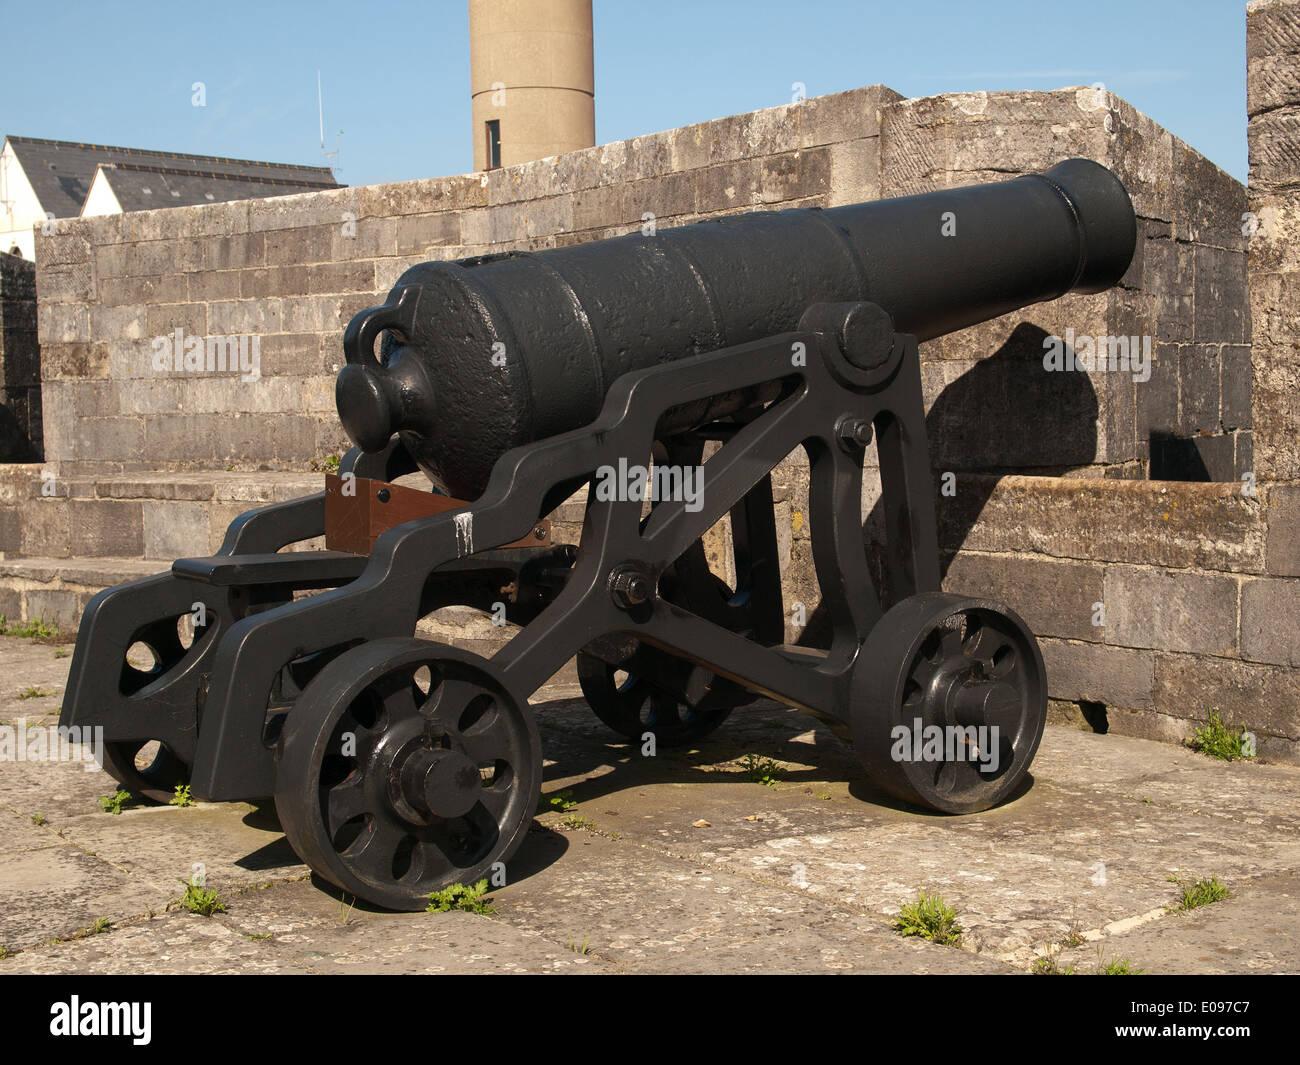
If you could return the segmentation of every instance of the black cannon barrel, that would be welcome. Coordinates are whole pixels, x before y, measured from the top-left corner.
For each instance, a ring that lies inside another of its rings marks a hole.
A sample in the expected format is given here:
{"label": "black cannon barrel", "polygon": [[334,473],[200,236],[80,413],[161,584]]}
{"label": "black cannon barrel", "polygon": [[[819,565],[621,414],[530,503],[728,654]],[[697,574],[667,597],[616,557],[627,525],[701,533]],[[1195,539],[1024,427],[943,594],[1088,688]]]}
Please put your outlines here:
{"label": "black cannon barrel", "polygon": [[[512,447],[584,425],[598,413],[609,385],[625,372],[793,330],[807,307],[818,302],[873,301],[890,312],[897,330],[929,339],[1068,292],[1100,292],[1117,283],[1130,264],[1136,241],[1136,221],[1127,192],[1109,169],[1087,160],[1070,158],[1047,171],[1000,182],[836,208],[758,212],[560,249],[418,264],[399,277],[385,305],[356,315],[344,336],[348,363],[337,378],[336,401],[343,427],[362,449],[379,450],[397,430],[423,469],[448,492],[466,499],[479,495],[497,458]],[[384,334],[381,359],[374,358],[375,339]]]}

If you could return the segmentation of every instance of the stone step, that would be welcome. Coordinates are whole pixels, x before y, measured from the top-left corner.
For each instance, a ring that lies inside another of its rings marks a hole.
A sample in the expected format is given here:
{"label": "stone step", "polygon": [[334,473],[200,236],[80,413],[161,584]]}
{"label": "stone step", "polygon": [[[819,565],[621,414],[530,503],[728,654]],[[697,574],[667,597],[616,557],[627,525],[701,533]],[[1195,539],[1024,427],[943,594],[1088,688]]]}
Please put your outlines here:
{"label": "stone step", "polygon": [[39,558],[8,558],[0,561],[0,614],[10,623],[40,620],[58,627],[60,633],[73,637],[86,603],[103,588],[163,572],[167,566],[159,562],[134,558],[67,559]]}
{"label": "stone step", "polygon": [[323,489],[323,473],[241,472],[163,472],[143,474],[57,475],[52,468],[26,464],[0,468],[0,554],[5,558],[93,558],[108,559],[141,558],[169,562],[178,557],[210,554],[219,547],[229,523],[245,510],[310,494]]}
{"label": "stone step", "polygon": [[[324,473],[244,472],[209,471],[82,475],[54,475],[53,469],[36,464],[0,466],[0,558],[143,558],[168,563],[179,557],[202,556],[218,550],[230,522],[247,510],[312,494],[324,488]],[[585,487],[558,508],[551,518],[569,530],[559,539],[576,541],[585,505]],[[401,481],[423,487],[428,483],[418,476]],[[309,541],[299,549],[320,549],[324,543]]]}

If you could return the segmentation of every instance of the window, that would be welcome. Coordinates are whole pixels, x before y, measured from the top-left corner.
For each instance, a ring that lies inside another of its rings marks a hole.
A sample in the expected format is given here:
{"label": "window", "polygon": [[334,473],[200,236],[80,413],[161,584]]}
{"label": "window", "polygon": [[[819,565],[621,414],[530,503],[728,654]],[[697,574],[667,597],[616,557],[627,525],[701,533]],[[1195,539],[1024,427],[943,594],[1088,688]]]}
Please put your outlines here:
{"label": "window", "polygon": [[487,169],[493,169],[500,168],[501,164],[500,126],[499,120],[488,120],[486,124],[487,144]]}

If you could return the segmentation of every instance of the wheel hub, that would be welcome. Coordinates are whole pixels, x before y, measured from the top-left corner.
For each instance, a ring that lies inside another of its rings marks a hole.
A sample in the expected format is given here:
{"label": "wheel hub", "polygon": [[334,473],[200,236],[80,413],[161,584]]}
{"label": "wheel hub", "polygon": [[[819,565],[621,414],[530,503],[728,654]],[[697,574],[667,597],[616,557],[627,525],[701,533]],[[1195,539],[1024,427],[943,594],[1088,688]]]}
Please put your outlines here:
{"label": "wheel hub", "polygon": [[405,760],[400,771],[400,788],[406,803],[428,817],[451,818],[461,817],[473,808],[482,790],[482,780],[477,766],[457,750],[416,748]]}

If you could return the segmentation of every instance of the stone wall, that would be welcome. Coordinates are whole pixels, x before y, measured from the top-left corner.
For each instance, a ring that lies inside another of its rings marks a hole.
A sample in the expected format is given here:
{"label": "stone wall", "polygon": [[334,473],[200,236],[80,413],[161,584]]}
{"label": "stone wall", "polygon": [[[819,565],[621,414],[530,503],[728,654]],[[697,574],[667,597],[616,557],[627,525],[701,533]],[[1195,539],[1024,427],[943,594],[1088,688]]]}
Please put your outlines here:
{"label": "stone wall", "polygon": [[[1263,757],[1300,762],[1300,679],[1292,649],[1300,644],[1300,503],[1286,455],[1284,386],[1256,361],[1252,397],[1250,336],[1260,345],[1263,313],[1246,302],[1246,190],[1120,98],[1094,89],[954,95],[907,101],[879,85],[478,175],[63,223],[38,243],[47,415],[47,470],[58,472],[58,493],[39,498],[36,466],[0,476],[1,579],[17,590],[19,612],[54,599],[73,617],[86,593],[84,565],[50,566],[43,559],[89,555],[167,558],[209,550],[246,493],[298,489],[292,472],[343,446],[331,403],[342,329],[355,310],[378,301],[409,263],[517,248],[555,247],[632,231],[650,212],[661,227],[758,207],[827,206],[1011,176],[1081,154],[1113,167],[1130,191],[1141,222],[1135,264],[1116,291],[1041,304],[922,346],[922,365],[935,471],[951,489],[937,494],[947,588],[1008,601],[1041,636],[1058,718],[1163,739],[1184,739],[1212,707],[1256,732]],[[819,640],[808,533],[806,467],[796,456],[775,471],[787,600],[811,609],[810,625],[788,631],[791,642]],[[1121,373],[1046,374],[1041,363],[1045,337],[1074,334],[1151,336],[1154,364],[1146,382]],[[151,342],[180,328],[189,336],[255,334],[261,346],[259,377],[154,370]],[[489,651],[500,631],[455,616],[440,621],[439,637]],[[1292,345],[1295,327],[1274,316],[1272,345]],[[876,490],[862,500],[867,540],[874,541]],[[560,538],[576,535],[577,504],[561,515]],[[1252,453],[1266,416],[1268,459]],[[1252,271],[1259,273],[1260,242],[1251,240]]]}
{"label": "stone wall", "polygon": [[0,251],[0,462],[29,462],[41,458],[42,442],[41,369],[37,330],[35,263]]}
{"label": "stone wall", "polygon": [[[356,310],[380,301],[400,272],[420,260],[566,245],[631,232],[651,213],[662,227],[755,208],[835,205],[1009,176],[1080,154],[1109,164],[1126,180],[1143,220],[1140,254],[1122,289],[1035,307],[925,346],[927,391],[939,405],[936,462],[944,469],[1145,477],[1153,433],[1166,441],[1191,441],[1202,479],[1231,480],[1249,465],[1250,436],[1241,186],[1118,98],[1092,89],[948,96],[906,101],[880,85],[660,133],[485,174],[62,222],[53,236],[38,236],[47,411],[47,459],[102,470],[298,469],[343,445],[331,403],[342,329]],[[1070,328],[1087,335],[1144,335],[1152,338],[1153,377],[1140,388],[1126,374],[1044,374],[1042,339]],[[154,369],[152,345],[180,329],[185,337],[256,335],[260,346],[260,376]]]}

